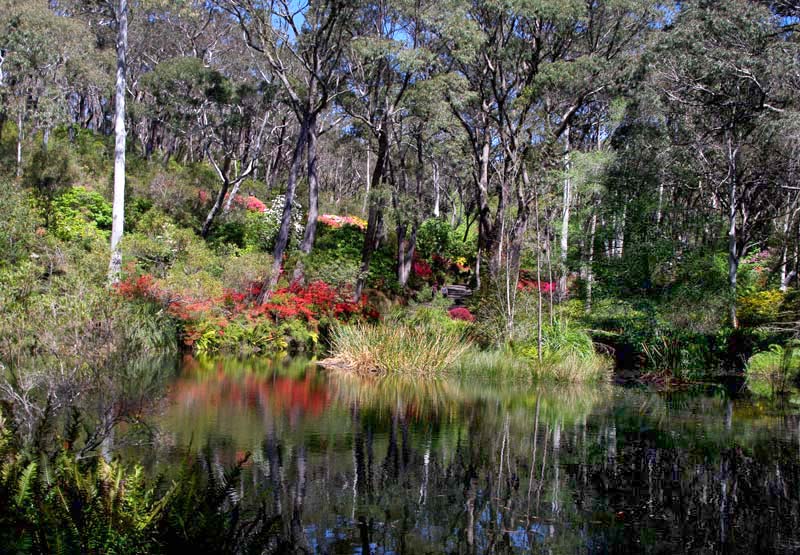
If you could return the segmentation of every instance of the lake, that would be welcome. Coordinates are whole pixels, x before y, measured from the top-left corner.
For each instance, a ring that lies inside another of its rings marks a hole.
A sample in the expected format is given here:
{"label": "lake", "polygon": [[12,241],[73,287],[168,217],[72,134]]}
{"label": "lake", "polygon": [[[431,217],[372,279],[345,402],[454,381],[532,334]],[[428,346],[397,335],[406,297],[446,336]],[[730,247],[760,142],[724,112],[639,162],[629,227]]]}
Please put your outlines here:
{"label": "lake", "polygon": [[145,462],[153,470],[163,471],[184,457],[203,457],[208,471],[221,475],[239,461],[244,461],[236,495],[249,503],[264,503],[270,514],[281,515],[283,529],[302,553],[665,553],[800,553],[800,410],[773,408],[713,387],[668,394],[615,386],[568,387],[458,379],[412,382],[398,379],[370,380],[329,373],[305,362],[202,360],[185,358],[157,420],[158,441]]}

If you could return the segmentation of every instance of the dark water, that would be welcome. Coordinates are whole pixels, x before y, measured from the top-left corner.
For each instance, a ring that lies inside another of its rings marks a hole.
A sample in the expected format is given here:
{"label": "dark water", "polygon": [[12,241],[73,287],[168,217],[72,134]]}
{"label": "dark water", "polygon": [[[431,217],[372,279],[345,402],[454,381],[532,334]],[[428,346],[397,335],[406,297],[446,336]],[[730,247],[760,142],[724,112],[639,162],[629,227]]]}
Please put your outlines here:
{"label": "dark water", "polygon": [[800,421],[796,415],[744,400],[731,400],[722,392],[665,395],[611,387],[536,387],[469,380],[428,382],[415,385],[400,381],[366,382],[346,376],[331,376],[299,362],[288,366],[267,362],[189,361],[170,389],[168,405],[160,423],[164,435],[151,463],[160,467],[209,445],[211,472],[221,472],[251,452],[237,494],[246,500],[265,500],[272,513],[283,515],[284,529],[303,550],[312,553],[749,553],[800,553]]}

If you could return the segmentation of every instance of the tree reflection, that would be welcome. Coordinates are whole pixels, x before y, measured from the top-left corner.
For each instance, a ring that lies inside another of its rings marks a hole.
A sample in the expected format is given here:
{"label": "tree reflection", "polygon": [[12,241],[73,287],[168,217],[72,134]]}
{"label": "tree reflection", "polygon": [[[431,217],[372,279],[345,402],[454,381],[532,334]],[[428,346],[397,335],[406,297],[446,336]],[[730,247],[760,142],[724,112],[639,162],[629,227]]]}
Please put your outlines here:
{"label": "tree reflection", "polygon": [[[269,507],[283,518],[285,535],[299,552],[448,553],[556,553],[793,552],[799,544],[798,417],[764,412],[747,402],[705,397],[664,397],[649,393],[598,388],[509,387],[442,381],[421,383],[355,380],[346,376],[323,376],[311,367],[285,373],[278,365],[265,369],[207,369],[175,383],[171,412],[164,417],[179,445],[200,430],[224,462],[237,451],[255,452],[242,488],[244,498],[269,499]],[[209,392],[209,402],[199,402],[198,380]],[[324,399],[321,410],[313,399]]]}

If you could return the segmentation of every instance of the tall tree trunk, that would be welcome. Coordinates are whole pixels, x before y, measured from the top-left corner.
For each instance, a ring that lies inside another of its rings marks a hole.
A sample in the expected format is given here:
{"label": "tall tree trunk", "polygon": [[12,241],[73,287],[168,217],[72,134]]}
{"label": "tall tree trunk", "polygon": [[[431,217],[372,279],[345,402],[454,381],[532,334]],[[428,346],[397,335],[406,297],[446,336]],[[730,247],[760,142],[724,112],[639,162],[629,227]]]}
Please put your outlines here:
{"label": "tall tree trunk", "polygon": [[263,284],[258,300],[259,304],[264,304],[279,280],[282,267],[282,259],[288,245],[290,233],[292,208],[296,190],[297,178],[308,133],[308,117],[305,117],[302,122],[294,149],[288,176],[284,207],[278,235],[273,253],[273,262],[270,274]]}
{"label": "tall tree trunk", "polygon": [[586,299],[585,310],[586,314],[590,314],[592,309],[592,300],[594,276],[593,268],[594,254],[594,248],[597,220],[597,214],[598,200],[595,196],[593,203],[589,228],[588,251],[586,277]]}
{"label": "tall tree trunk", "polygon": [[537,324],[537,355],[539,364],[543,363],[543,355],[542,351],[543,345],[542,322],[542,303],[541,280],[541,241],[540,220],[539,205],[538,182],[537,183],[534,192],[536,235],[537,257]]}
{"label": "tall tree trunk", "polygon": [[[222,182],[220,189],[211,208],[208,213],[201,229],[201,236],[205,239],[208,235],[213,221],[221,209],[230,185],[230,182],[228,178],[231,162],[230,156],[226,156],[221,171],[218,172]],[[234,195],[230,195],[228,202],[232,199]],[[216,164],[215,160],[213,163]]]}
{"label": "tall tree trunk", "polygon": [[23,114],[25,109],[20,109],[17,119],[17,133],[16,156],[16,177],[22,177],[22,143],[24,136],[23,125],[24,121]]}
{"label": "tall tree trunk", "polygon": [[435,218],[438,218],[440,215],[440,179],[439,168],[438,163],[434,161],[433,166],[432,164],[434,191],[434,206],[433,213]]}
{"label": "tall tree trunk", "polygon": [[311,118],[308,130],[308,142],[307,147],[308,169],[309,205],[306,226],[302,243],[300,249],[304,253],[310,253],[314,245],[316,237],[317,223],[319,212],[319,192],[317,166],[318,162],[318,154],[317,150],[318,134],[316,119],[316,115]]}
{"label": "tall tree trunk", "polygon": [[378,245],[379,234],[383,223],[383,207],[384,202],[380,194],[379,187],[382,180],[388,154],[389,135],[388,137],[387,121],[378,133],[378,151],[374,169],[372,174],[371,185],[375,197],[369,204],[369,212],[367,228],[362,249],[362,261],[354,292],[354,298],[357,302],[361,297],[366,281],[372,256]]}
{"label": "tall tree trunk", "polygon": [[365,192],[362,209],[362,214],[367,214],[367,209],[370,191],[371,180],[370,167],[371,149],[368,141],[367,145],[366,176],[365,182],[366,182]]}
{"label": "tall tree trunk", "polygon": [[114,185],[112,213],[111,252],[109,268],[109,282],[114,283],[118,282],[121,273],[122,259],[120,244],[123,235],[124,221],[125,169],[126,132],[125,121],[126,67],[126,59],[128,43],[128,0],[119,0],[116,17],[117,21],[117,59],[115,97],[115,150],[114,173]]}
{"label": "tall tree trunk", "polygon": [[567,126],[565,132],[565,144],[564,167],[565,173],[563,191],[563,206],[560,245],[560,261],[558,291],[558,298],[563,300],[566,296],[567,288],[567,267],[568,241],[571,201],[571,158],[570,127]]}
{"label": "tall tree trunk", "polygon": [[728,216],[729,222],[729,230],[728,234],[729,244],[728,260],[729,270],[728,280],[729,284],[729,309],[731,325],[734,329],[739,327],[736,304],[737,284],[737,277],[740,258],[740,252],[738,247],[738,243],[736,219],[738,198],[737,183],[737,169],[736,164],[737,150],[732,148],[731,139],[728,140],[730,172],[729,199],[729,212]]}
{"label": "tall tree trunk", "polygon": [[[488,197],[490,152],[491,147],[488,134],[481,148],[479,163],[480,163],[480,171],[477,185],[478,187],[478,257],[476,260],[476,279],[478,288],[480,288],[482,282],[481,273],[483,270],[481,266],[481,256],[488,254],[491,258],[494,245],[491,236],[493,232]],[[488,284],[488,280],[482,283]]]}

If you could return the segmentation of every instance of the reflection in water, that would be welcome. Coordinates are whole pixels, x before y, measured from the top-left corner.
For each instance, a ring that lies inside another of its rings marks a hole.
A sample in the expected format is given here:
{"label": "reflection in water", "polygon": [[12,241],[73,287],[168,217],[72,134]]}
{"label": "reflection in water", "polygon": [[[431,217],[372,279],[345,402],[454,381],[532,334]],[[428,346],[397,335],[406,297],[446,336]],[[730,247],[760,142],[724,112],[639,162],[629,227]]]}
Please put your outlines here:
{"label": "reflection in water", "polygon": [[170,391],[170,407],[161,421],[166,446],[156,454],[161,465],[201,445],[210,445],[218,471],[252,451],[238,494],[262,502],[284,518],[284,532],[300,552],[331,553],[759,553],[791,553],[800,549],[800,494],[798,417],[766,414],[749,403],[708,396],[664,396],[609,388],[539,388],[445,381],[362,381],[349,376],[327,375],[298,361],[289,367],[269,362],[189,361]]}

